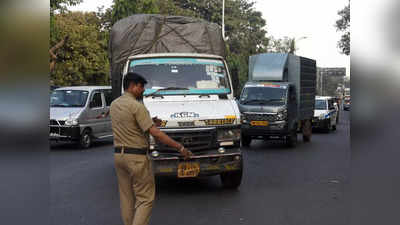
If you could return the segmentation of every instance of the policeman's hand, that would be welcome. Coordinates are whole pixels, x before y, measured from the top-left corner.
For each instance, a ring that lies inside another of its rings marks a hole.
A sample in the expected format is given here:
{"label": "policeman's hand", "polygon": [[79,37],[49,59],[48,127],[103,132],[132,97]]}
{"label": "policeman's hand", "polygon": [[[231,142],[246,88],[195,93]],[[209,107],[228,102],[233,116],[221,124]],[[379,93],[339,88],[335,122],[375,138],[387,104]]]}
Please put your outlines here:
{"label": "policeman's hand", "polygon": [[152,118],[152,119],[154,123],[157,127],[160,127],[162,122],[162,120],[158,118],[156,117],[158,116]]}
{"label": "policeman's hand", "polygon": [[185,148],[183,148],[180,152],[181,154],[184,158],[186,160],[190,159],[190,158],[193,154],[191,151]]}

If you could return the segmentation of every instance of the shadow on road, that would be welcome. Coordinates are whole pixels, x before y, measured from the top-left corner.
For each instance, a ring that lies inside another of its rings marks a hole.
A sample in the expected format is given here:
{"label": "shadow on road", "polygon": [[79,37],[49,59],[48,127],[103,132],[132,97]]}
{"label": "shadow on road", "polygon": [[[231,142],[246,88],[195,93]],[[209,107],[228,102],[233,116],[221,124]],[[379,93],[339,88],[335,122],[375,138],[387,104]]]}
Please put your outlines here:
{"label": "shadow on road", "polygon": [[78,145],[78,144],[71,142],[50,142],[50,150],[53,151],[71,151],[75,150],[78,151],[94,149],[100,147],[111,145],[113,144],[113,139],[106,139],[102,140],[97,140],[93,142],[91,147],[88,149],[81,149]]}
{"label": "shadow on road", "polygon": [[234,194],[238,192],[238,190],[227,189],[223,188],[218,175],[216,176],[205,177],[195,178],[189,178],[182,179],[171,177],[156,177],[156,185],[157,193],[162,194],[160,195],[166,194],[171,195],[177,194],[177,195],[200,194],[202,193],[207,194],[211,193],[214,194],[222,194],[227,195]]}

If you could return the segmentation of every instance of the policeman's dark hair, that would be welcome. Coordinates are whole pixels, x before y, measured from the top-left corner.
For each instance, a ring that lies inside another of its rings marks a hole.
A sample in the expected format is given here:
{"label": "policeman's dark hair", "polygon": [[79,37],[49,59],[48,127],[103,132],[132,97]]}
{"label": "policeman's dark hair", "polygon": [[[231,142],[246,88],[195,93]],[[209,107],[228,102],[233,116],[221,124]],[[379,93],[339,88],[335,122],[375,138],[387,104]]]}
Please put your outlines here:
{"label": "policeman's dark hair", "polygon": [[142,76],[136,73],[132,72],[128,72],[126,76],[124,78],[123,82],[123,86],[124,90],[127,90],[130,84],[133,83],[137,85],[138,84],[142,84],[144,87],[147,83],[146,79]]}

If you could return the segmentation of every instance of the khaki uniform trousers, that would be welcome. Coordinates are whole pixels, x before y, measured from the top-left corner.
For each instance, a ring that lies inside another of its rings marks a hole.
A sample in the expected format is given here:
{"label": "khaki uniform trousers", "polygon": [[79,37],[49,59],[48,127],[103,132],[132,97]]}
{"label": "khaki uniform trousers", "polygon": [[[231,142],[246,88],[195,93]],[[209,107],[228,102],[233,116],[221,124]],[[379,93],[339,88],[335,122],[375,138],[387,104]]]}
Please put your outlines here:
{"label": "khaki uniform trousers", "polygon": [[114,156],[116,173],[118,178],[120,198],[120,205],[122,218],[125,225],[148,225],[155,196],[155,182],[150,159],[145,155],[144,155],[122,153],[115,153]]}

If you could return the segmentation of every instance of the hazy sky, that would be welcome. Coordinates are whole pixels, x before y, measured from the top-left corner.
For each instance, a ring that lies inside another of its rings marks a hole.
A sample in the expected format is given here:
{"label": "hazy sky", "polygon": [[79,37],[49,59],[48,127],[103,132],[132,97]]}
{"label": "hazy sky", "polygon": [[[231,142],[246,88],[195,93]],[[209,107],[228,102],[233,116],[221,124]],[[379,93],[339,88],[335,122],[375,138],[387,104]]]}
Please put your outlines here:
{"label": "hazy sky", "polygon": [[[315,59],[317,60],[317,66],[322,67],[346,67],[349,75],[350,63],[350,57],[339,53],[337,46],[337,42],[340,38],[340,33],[337,33],[334,26],[335,21],[339,19],[337,12],[347,4],[349,0],[332,0],[328,1],[322,0],[305,0],[301,1],[293,0],[282,0],[276,1],[260,0],[256,0],[256,10],[261,11],[267,24],[266,28],[269,34],[276,38],[283,38],[284,36],[293,37],[300,39],[297,44],[299,48],[297,55],[299,55]],[[96,11],[98,7],[103,5],[107,8],[111,6],[112,0],[85,0],[79,6],[69,8],[72,10],[91,11]],[[306,37],[304,40],[302,37]]]}

